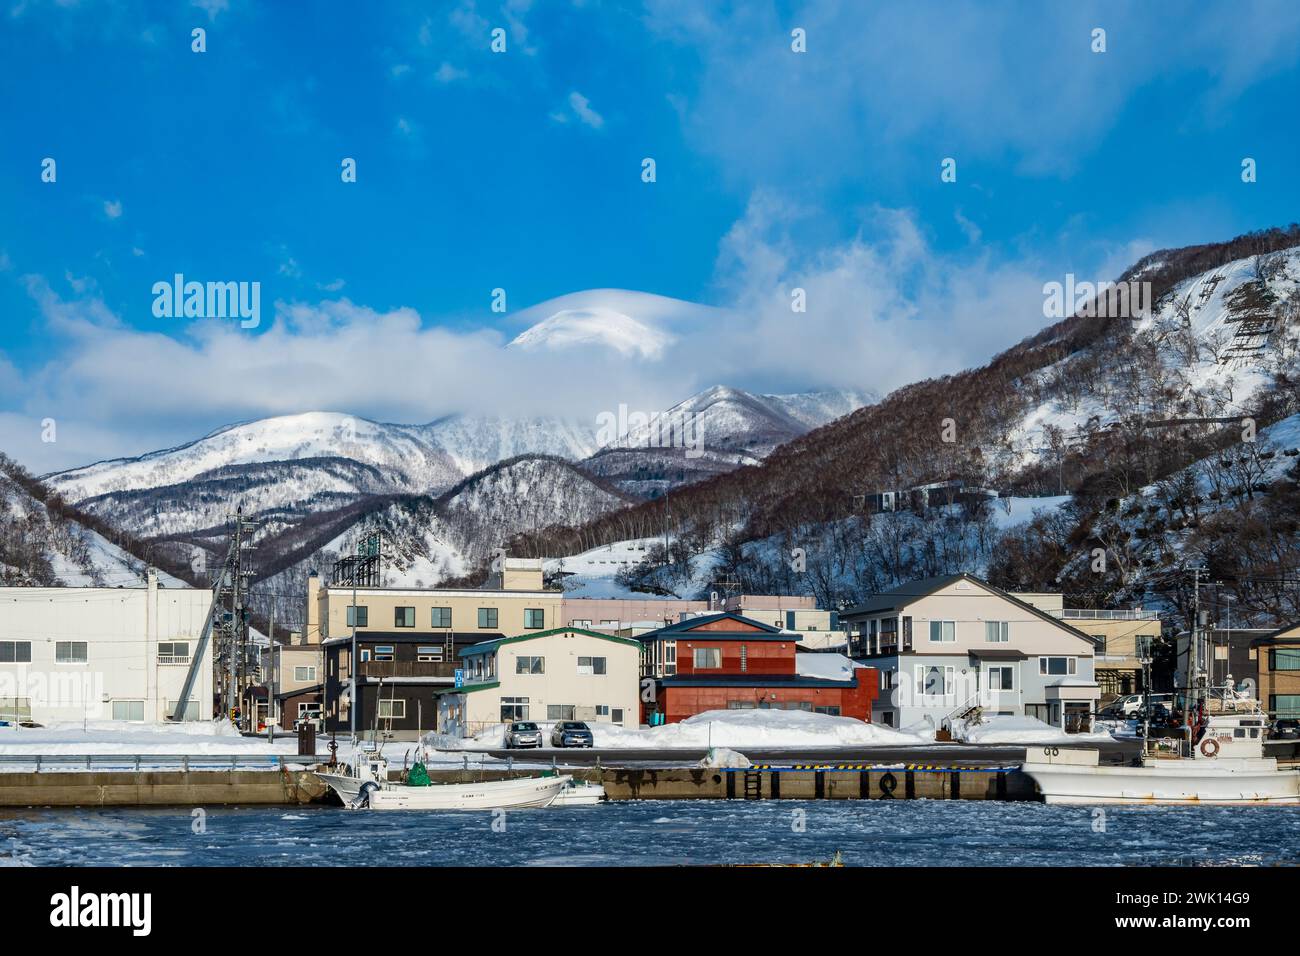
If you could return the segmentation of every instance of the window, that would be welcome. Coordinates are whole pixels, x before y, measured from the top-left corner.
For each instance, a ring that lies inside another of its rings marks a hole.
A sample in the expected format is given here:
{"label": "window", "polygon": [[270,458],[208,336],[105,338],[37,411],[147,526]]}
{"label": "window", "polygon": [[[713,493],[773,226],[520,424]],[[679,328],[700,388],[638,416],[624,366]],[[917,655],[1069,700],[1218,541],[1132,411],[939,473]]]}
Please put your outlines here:
{"label": "window", "polygon": [[360,662],[364,663],[370,661],[372,656],[370,648],[360,648],[359,655]]}
{"label": "window", "polygon": [[946,696],[953,693],[954,687],[953,675],[955,670],[952,666],[940,665],[923,665],[916,668],[916,691],[919,696]]}
{"label": "window", "polygon": [[841,711],[839,706],[830,705],[828,706],[817,706],[813,709],[816,713],[829,715],[832,716],[841,716]]}
{"label": "window", "polygon": [[575,720],[575,705],[548,705],[547,710],[547,719],[552,721],[557,720]]}
{"label": "window", "polygon": [[406,701],[403,699],[381,699],[377,701],[378,711],[378,717],[381,719],[403,719],[406,715]]}
{"label": "window", "polygon": [[87,642],[69,641],[56,642],[56,663],[72,664],[87,663],[88,657],[88,647]]}
{"label": "window", "polygon": [[987,689],[994,691],[1008,691],[1014,689],[1014,667],[1003,665],[989,667],[986,672],[987,676]]}
{"label": "window", "polygon": [[608,705],[597,704],[595,708],[597,718],[598,717],[609,717],[610,709]]}
{"label": "window", "polygon": [[696,670],[721,668],[721,652],[719,648],[695,648],[693,658],[694,666]]}
{"label": "window", "polygon": [[415,627],[415,607],[396,607],[394,625],[396,627],[412,628]]}
{"label": "window", "polygon": [[1077,663],[1074,657],[1039,657],[1040,674],[1057,676],[1074,675],[1076,671]]}
{"label": "window", "polygon": [[316,678],[316,667],[313,665],[296,665],[294,668],[294,678],[295,682],[315,682]]}
{"label": "window", "polygon": [[347,627],[363,627],[368,626],[368,606],[347,606]]}
{"label": "window", "polygon": [[1300,648],[1275,648],[1270,651],[1270,660],[1269,664],[1270,670],[1279,671],[1291,671],[1300,670]]}
{"label": "window", "polygon": [[622,725],[624,719],[624,708],[611,708],[610,715],[611,722]]}
{"label": "window", "polygon": [[985,621],[986,643],[1005,643],[1009,642],[1009,622],[1003,621]]}
{"label": "window", "polygon": [[444,649],[441,645],[417,646],[417,660],[420,662],[441,662],[444,658]]}
{"label": "window", "polygon": [[577,673],[581,675],[602,675],[606,674],[606,665],[607,659],[604,657],[583,657],[579,656],[577,666]]}
{"label": "window", "polygon": [[516,656],[516,674],[542,674],[545,672],[544,667],[544,657],[538,656],[521,656]]}
{"label": "window", "polygon": [[929,622],[929,641],[933,643],[946,643],[955,641],[955,622],[951,621],[932,621]]}
{"label": "window", "polygon": [[189,642],[159,642],[157,664],[164,665],[187,664],[189,660]]}
{"label": "window", "polygon": [[31,663],[31,641],[0,641],[0,663]]}
{"label": "window", "polygon": [[663,641],[664,665],[664,672],[665,676],[671,676],[675,675],[677,671],[676,658],[676,645],[675,641]]}
{"label": "window", "polygon": [[374,649],[374,660],[378,662],[390,662],[394,660],[394,646],[390,645],[377,645]]}
{"label": "window", "polygon": [[113,700],[112,705],[112,720],[121,721],[144,722],[144,700]]}
{"label": "window", "polygon": [[171,716],[177,708],[181,710],[180,720],[185,721],[195,721],[200,719],[198,701],[194,698],[189,698],[183,708],[178,708],[179,702],[168,699],[163,699],[164,713]]}
{"label": "window", "polygon": [[1277,719],[1300,719],[1300,695],[1270,695],[1269,702],[1269,711],[1273,713]]}
{"label": "window", "polygon": [[452,609],[449,607],[433,607],[431,610],[431,627],[436,628],[452,628]]}
{"label": "window", "polygon": [[747,672],[747,645],[742,643],[740,647],[740,668],[741,672]]}
{"label": "window", "polygon": [[528,629],[542,629],[544,626],[544,609],[525,609],[524,616],[524,626]]}
{"label": "window", "polygon": [[498,608],[478,608],[478,628],[490,628],[494,629],[498,627]]}
{"label": "window", "polygon": [[501,697],[500,718],[503,723],[516,720],[527,720],[529,716],[529,697]]}

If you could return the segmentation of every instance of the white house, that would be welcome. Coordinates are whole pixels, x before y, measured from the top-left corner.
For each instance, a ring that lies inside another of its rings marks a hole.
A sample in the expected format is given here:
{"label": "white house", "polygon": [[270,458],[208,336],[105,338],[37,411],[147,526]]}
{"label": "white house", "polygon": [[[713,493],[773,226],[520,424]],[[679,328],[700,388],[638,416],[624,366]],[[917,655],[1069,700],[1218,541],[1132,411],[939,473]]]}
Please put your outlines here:
{"label": "white house", "polygon": [[[156,573],[149,572],[147,586],[134,588],[0,588],[0,720],[31,720],[40,723],[63,720],[110,719],[146,722],[165,720],[177,702],[211,603],[211,591],[158,586]],[[211,719],[213,706],[213,677],[209,642],[185,711],[186,719]]]}
{"label": "white house", "polygon": [[448,734],[471,736],[491,726],[512,720],[609,722],[633,727],[638,726],[641,643],[637,641],[572,626],[478,643],[462,650],[463,686],[439,695],[439,729]]}
{"label": "white house", "polygon": [[987,715],[1027,715],[1068,731],[1087,729],[1101,692],[1094,675],[1097,640],[1031,603],[969,575],[956,574],[910,582],[841,613],[841,619],[854,629],[852,645],[860,658],[880,671],[881,691],[873,711],[873,721],[899,728],[921,723],[937,728],[978,708]]}

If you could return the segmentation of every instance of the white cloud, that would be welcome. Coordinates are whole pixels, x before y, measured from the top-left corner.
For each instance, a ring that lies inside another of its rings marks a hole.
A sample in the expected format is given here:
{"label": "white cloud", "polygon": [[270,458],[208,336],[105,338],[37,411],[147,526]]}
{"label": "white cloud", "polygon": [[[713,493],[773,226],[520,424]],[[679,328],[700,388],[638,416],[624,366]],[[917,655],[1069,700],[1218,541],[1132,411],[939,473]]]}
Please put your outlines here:
{"label": "white cloud", "polygon": [[103,211],[107,218],[115,220],[121,217],[123,213],[123,203],[119,200],[106,200],[103,204]]}
{"label": "white cloud", "polygon": [[599,129],[605,124],[602,116],[590,107],[590,101],[579,92],[574,91],[569,94],[568,103],[573,112],[582,123],[594,129]]}
{"label": "white cloud", "polygon": [[192,0],[191,5],[206,12],[210,21],[215,21],[219,14],[229,9],[229,0]]}
{"label": "white cloud", "polygon": [[434,77],[437,82],[444,83],[450,83],[464,78],[468,76],[467,71],[457,68],[449,62],[443,61],[435,72]]}

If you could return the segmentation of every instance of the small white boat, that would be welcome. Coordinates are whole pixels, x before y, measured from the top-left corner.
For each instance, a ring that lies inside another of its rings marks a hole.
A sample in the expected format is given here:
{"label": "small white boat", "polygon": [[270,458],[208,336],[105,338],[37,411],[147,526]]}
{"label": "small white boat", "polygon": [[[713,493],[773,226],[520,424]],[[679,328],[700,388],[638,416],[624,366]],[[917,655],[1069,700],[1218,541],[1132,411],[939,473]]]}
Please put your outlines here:
{"label": "small white boat", "polygon": [[608,800],[607,795],[602,785],[570,779],[570,783],[559,792],[551,806],[582,806],[595,805]]}
{"label": "small white boat", "polygon": [[365,754],[349,774],[319,773],[315,775],[329,786],[349,809],[398,810],[462,810],[515,809],[550,806],[572,779],[569,775],[540,776],[460,784],[433,784],[415,785],[388,781],[386,760],[376,754]]}
{"label": "small white boat", "polygon": [[1147,747],[1137,766],[1098,766],[1098,751],[1049,747],[1032,749],[1022,770],[1035,781],[1047,804],[1191,804],[1226,805],[1300,804],[1300,770],[1279,768],[1276,759],[1263,756],[1262,742],[1267,727],[1264,715],[1257,711],[1248,713],[1222,713],[1206,717],[1204,733],[1189,756]]}

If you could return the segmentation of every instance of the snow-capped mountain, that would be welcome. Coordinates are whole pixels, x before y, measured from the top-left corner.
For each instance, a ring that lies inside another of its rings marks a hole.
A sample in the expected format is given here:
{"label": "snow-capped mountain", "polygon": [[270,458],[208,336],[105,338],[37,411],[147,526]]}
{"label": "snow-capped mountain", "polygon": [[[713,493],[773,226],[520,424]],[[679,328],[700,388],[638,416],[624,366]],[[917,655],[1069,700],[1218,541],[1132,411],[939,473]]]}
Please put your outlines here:
{"label": "snow-capped mountain", "polygon": [[706,306],[647,293],[615,289],[593,289],[558,297],[523,310],[514,319],[529,326],[510,342],[511,348],[557,350],[585,347],[614,352],[621,357],[647,360],[659,360],[678,339],[671,329],[676,325],[687,327],[707,323],[717,311]]}
{"label": "snow-capped mountain", "polygon": [[643,496],[654,496],[672,488],[744,465],[756,464],[783,443],[868,404],[875,398],[864,393],[843,390],[787,395],[759,395],[717,385],[661,413],[619,423],[620,434],[583,463],[589,471],[616,483],[622,489]]}

